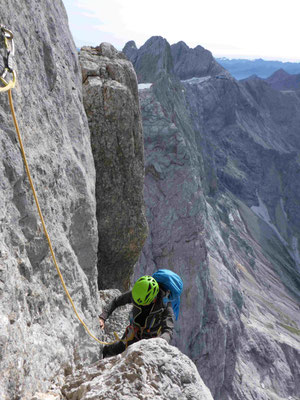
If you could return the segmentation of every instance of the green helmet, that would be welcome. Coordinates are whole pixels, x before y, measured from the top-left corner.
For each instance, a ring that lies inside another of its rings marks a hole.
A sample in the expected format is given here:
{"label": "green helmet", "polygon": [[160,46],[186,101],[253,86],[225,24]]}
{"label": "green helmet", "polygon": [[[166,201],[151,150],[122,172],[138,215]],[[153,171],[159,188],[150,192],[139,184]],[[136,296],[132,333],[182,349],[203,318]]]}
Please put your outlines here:
{"label": "green helmet", "polygon": [[159,286],[157,282],[153,277],[149,276],[143,276],[137,280],[134,285],[132,291],[132,295],[134,302],[140,305],[149,305],[156,297],[159,291]]}

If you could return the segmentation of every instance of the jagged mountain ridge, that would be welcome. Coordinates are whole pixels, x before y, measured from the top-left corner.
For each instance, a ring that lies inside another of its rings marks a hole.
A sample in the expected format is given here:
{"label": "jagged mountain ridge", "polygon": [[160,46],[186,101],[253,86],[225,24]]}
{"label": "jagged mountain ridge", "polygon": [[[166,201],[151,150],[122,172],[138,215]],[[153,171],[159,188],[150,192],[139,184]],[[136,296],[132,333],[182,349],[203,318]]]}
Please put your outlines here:
{"label": "jagged mountain ridge", "polygon": [[240,80],[243,82],[254,80],[258,80],[260,79],[268,83],[272,88],[276,90],[287,91],[289,90],[298,91],[300,90],[300,74],[290,74],[285,71],[286,70],[280,69],[276,71],[275,71],[272,75],[265,79],[260,78],[256,75],[251,76],[246,79]]}
{"label": "jagged mountain ridge", "polygon": [[191,49],[182,41],[170,46],[166,39],[159,36],[154,36],[144,43],[138,50],[134,41],[130,41],[123,47],[123,52],[132,63],[135,69],[139,83],[152,82],[158,77],[160,73],[169,73],[183,80],[195,77],[201,77],[211,75],[226,74],[226,70],[219,65],[214,59],[209,51],[200,46]]}
{"label": "jagged mountain ridge", "polygon": [[[146,163],[145,196],[150,232],[134,275],[154,272],[156,268],[170,267],[183,276],[186,291],[183,295],[182,311],[175,341],[179,348],[193,359],[215,399],[263,399],[268,398],[285,399],[289,396],[299,396],[297,367],[299,363],[299,291],[300,287],[299,262],[299,128],[300,106],[298,92],[282,93],[274,90],[262,80],[239,83],[229,76],[207,75],[182,82],[172,73],[157,71],[157,78],[149,88],[141,84],[140,95],[144,130]],[[284,360],[284,373],[278,360]],[[144,44],[143,55],[148,54]],[[156,64],[150,67],[155,72]]]}

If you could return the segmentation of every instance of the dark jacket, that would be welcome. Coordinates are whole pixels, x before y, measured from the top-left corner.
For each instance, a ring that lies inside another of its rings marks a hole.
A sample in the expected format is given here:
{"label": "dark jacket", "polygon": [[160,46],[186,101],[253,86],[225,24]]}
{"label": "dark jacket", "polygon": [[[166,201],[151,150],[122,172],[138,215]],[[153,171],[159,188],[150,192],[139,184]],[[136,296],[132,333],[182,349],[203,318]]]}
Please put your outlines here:
{"label": "dark jacket", "polygon": [[109,317],[116,308],[128,304],[133,304],[133,308],[130,317],[130,324],[136,329],[139,339],[155,337],[158,336],[165,339],[169,343],[173,335],[174,321],[174,316],[171,303],[164,304],[163,299],[166,295],[166,293],[161,287],[155,301],[148,306],[139,306],[133,301],[131,291],[129,291],[117,297],[107,306],[99,317],[105,320]]}

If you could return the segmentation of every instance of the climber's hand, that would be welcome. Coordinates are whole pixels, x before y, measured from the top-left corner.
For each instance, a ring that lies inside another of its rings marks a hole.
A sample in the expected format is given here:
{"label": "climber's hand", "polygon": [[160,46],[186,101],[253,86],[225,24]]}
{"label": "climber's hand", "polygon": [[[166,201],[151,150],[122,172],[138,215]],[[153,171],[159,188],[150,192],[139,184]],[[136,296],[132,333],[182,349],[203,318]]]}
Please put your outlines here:
{"label": "climber's hand", "polygon": [[105,328],[105,320],[103,318],[99,317],[99,320],[100,328],[103,329]]}

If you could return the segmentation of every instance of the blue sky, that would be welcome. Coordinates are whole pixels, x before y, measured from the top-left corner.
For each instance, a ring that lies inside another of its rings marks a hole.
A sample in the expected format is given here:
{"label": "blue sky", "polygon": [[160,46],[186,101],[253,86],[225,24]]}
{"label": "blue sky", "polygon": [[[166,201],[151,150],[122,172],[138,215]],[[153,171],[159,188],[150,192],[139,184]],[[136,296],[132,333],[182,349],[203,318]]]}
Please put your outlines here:
{"label": "blue sky", "polygon": [[300,61],[299,38],[299,22],[300,0],[294,0],[198,0],[153,0],[149,1],[139,0],[63,0],[68,14],[70,28],[77,46],[90,45],[95,46],[103,42],[109,42],[121,51],[127,41],[134,40],[139,48],[151,36],[158,35],[167,39],[170,44],[183,40],[188,46],[193,47],[200,45],[211,51],[215,57],[225,56],[231,58],[254,58],[275,59],[287,61]]}

